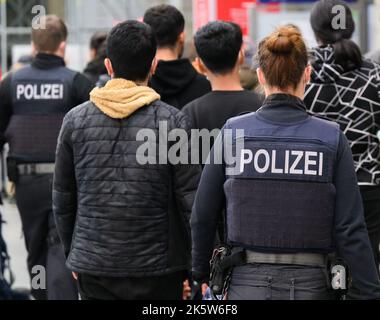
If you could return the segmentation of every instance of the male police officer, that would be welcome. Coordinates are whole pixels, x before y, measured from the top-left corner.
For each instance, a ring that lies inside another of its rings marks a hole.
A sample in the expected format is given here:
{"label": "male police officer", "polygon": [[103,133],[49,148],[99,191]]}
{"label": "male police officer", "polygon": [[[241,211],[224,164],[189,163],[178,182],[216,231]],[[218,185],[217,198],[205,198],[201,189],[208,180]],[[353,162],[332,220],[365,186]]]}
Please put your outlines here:
{"label": "male police officer", "polygon": [[8,161],[8,175],[15,184],[17,205],[20,212],[28,255],[28,268],[32,278],[41,270],[41,266],[46,267],[46,291],[42,285],[32,288],[32,295],[37,299],[76,299],[77,295],[75,286],[66,267],[63,251],[60,246],[52,217],[52,180],[54,168],[56,142],[64,115],[75,106],[87,100],[92,86],[89,80],[82,75],[66,68],[64,59],[67,35],[67,29],[63,21],[56,16],[51,15],[41,18],[40,25],[45,27],[32,30],[32,44],[37,54],[31,66],[26,67],[8,76],[2,83],[0,87],[0,133],[10,145],[10,151]]}

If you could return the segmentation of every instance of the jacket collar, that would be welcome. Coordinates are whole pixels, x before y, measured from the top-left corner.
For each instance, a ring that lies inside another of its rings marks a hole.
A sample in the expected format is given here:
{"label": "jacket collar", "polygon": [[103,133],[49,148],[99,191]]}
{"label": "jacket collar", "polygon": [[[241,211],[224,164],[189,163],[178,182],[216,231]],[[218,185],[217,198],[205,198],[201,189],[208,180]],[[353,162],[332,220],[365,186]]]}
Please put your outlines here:
{"label": "jacket collar", "polygon": [[33,58],[32,66],[37,68],[40,69],[51,69],[53,68],[65,66],[65,62],[62,58],[55,55],[43,53],[38,53],[34,59]]}
{"label": "jacket collar", "polygon": [[300,122],[306,120],[309,116],[305,105],[303,101],[299,98],[292,95],[284,94],[273,94],[266,98],[263,105],[257,112],[259,116],[269,121],[287,124],[295,123]]}

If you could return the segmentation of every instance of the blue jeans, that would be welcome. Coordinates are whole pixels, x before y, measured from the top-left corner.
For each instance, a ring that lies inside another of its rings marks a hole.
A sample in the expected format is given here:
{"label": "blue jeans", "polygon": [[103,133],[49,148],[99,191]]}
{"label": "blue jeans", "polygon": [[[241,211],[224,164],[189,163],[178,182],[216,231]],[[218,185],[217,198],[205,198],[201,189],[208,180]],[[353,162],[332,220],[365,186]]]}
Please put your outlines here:
{"label": "blue jeans", "polygon": [[232,276],[227,296],[228,300],[331,300],[332,296],[328,288],[327,274],[323,268],[302,266],[288,265],[254,264],[249,264],[233,268]]}

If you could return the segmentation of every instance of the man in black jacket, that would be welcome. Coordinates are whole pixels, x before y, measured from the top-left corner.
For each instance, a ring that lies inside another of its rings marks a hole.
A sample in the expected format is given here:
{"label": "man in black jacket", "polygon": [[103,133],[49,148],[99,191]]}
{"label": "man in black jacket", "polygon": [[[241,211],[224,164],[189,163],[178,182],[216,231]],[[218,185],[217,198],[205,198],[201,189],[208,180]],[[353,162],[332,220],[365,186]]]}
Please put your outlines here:
{"label": "man in black jacket", "polygon": [[28,268],[32,279],[36,274],[35,268],[46,267],[47,283],[47,291],[41,286],[32,288],[32,295],[37,299],[74,299],[78,296],[76,287],[70,276],[69,270],[65,267],[64,256],[54,224],[51,199],[56,143],[64,115],[73,107],[88,100],[92,86],[89,80],[81,74],[66,68],[64,60],[67,35],[67,29],[63,21],[57,17],[51,15],[41,18],[46,28],[32,30],[32,43],[37,54],[30,65],[8,75],[0,85],[0,140],[10,144],[10,151],[8,159],[8,174],[11,181],[15,183],[16,201],[21,217],[26,246],[28,253]]}
{"label": "man in black jacket", "polygon": [[[112,78],[103,88],[94,89],[91,93],[91,101],[75,108],[65,117],[58,143],[53,199],[56,224],[68,258],[67,264],[78,281],[82,299],[180,299],[182,295],[182,284],[185,272],[190,268],[189,218],[201,168],[184,164],[172,165],[164,161],[157,162],[158,150],[160,159],[169,154],[155,138],[169,130],[182,129],[186,137],[189,129],[189,121],[179,110],[160,101],[160,96],[152,89],[147,86],[149,75],[155,67],[156,41],[149,25],[135,21],[126,21],[113,28],[108,37],[106,67]],[[147,163],[144,159],[146,143],[153,152]],[[144,141],[146,131],[150,141]]]}
{"label": "man in black jacket", "polygon": [[158,5],[147,10],[144,16],[144,22],[151,26],[156,38],[158,48],[156,58],[158,62],[157,68],[150,82],[150,86],[160,94],[163,101],[180,109],[188,103],[209,92],[211,88],[208,80],[194,69],[189,59],[181,59],[184,50],[185,36],[184,27],[185,29],[185,21],[184,17],[180,11],[174,7],[169,5]]}

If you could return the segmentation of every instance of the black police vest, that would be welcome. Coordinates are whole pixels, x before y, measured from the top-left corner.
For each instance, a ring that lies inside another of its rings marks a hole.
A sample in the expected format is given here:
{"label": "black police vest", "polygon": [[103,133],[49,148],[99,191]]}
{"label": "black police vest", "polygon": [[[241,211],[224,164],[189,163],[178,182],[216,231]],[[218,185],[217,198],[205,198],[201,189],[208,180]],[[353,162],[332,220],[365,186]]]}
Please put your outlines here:
{"label": "black police vest", "polygon": [[16,160],[19,163],[53,163],[55,160],[55,153],[57,141],[63,119],[65,115],[74,105],[71,95],[73,82],[76,72],[63,67],[58,67],[50,69],[38,69],[31,66],[22,69],[12,75],[12,116],[6,133],[6,137],[10,147],[9,157]]}
{"label": "black police vest", "polygon": [[[228,168],[225,190],[227,202],[227,225],[228,241],[233,245],[257,251],[280,252],[329,252],[334,250],[333,229],[336,191],[333,182],[333,178],[340,132],[337,124],[309,116],[305,121],[291,125],[283,125],[269,122],[256,113],[230,120],[226,129],[232,129],[232,142],[237,161]],[[244,135],[240,136],[234,130],[244,128]]]}

